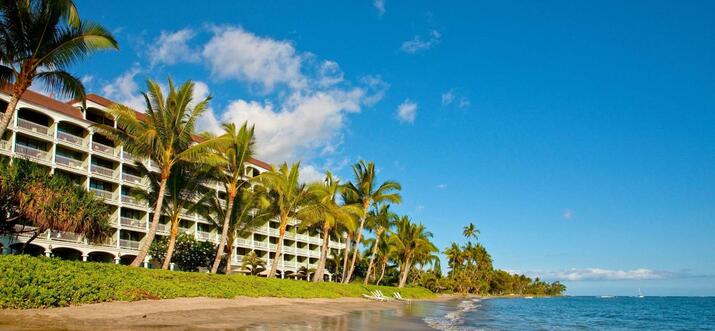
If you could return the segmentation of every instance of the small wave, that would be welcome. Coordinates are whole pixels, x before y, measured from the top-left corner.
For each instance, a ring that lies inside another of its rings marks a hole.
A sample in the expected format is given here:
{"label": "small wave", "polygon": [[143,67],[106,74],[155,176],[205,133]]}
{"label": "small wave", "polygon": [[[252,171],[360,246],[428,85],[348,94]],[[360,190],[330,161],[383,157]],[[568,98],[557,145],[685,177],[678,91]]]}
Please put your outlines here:
{"label": "small wave", "polygon": [[461,302],[456,306],[457,310],[448,313],[441,317],[425,317],[423,320],[427,325],[437,330],[450,331],[473,331],[478,329],[471,327],[460,326],[459,324],[463,323],[463,314],[482,306],[476,303],[480,301],[478,298],[473,300],[466,300]]}

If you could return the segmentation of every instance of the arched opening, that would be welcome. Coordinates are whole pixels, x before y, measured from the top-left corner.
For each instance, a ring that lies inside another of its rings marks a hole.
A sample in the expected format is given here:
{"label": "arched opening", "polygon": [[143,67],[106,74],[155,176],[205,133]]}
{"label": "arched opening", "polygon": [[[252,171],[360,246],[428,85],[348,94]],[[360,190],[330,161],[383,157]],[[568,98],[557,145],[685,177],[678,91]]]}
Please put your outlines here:
{"label": "arched opening", "polygon": [[76,249],[65,247],[61,247],[52,249],[53,257],[55,257],[63,260],[80,261],[82,260],[82,252]]}
{"label": "arched opening", "polygon": [[136,255],[130,254],[125,254],[127,255],[122,255],[120,258],[120,264],[125,265],[129,265],[136,257]]}
{"label": "arched opening", "polygon": [[49,136],[53,135],[49,128],[53,125],[53,119],[46,115],[42,113],[29,108],[20,108],[17,114],[18,118],[17,122],[17,126],[22,129],[36,133],[42,135]]}
{"label": "arched opening", "polygon": [[[25,247],[24,254],[34,256],[45,256],[45,249],[38,245],[31,243]],[[12,254],[23,254],[22,249],[24,243],[15,243],[9,246]]]}
{"label": "arched opening", "polygon": [[111,254],[111,253],[99,251],[95,251],[97,252],[90,252],[88,255],[88,261],[95,262],[110,263],[114,263],[115,261],[115,255]]}
{"label": "arched opening", "polygon": [[62,122],[58,122],[57,131],[57,139],[62,142],[75,146],[85,146],[85,140],[88,134],[87,130],[73,123],[65,121],[60,121]]}
{"label": "arched opening", "polygon": [[5,110],[6,111],[8,104],[8,102],[4,100],[0,100],[0,114],[4,114]]}
{"label": "arched opening", "polygon": [[90,107],[86,109],[85,118],[89,121],[100,124],[104,124],[110,126],[114,126],[114,120],[103,111],[96,108]]}

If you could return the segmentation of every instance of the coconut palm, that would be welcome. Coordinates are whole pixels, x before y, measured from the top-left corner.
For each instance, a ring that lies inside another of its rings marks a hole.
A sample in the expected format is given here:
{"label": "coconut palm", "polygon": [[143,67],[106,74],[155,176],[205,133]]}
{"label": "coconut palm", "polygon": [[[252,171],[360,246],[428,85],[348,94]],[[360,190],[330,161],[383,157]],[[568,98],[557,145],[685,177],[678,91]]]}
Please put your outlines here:
{"label": "coconut palm", "polygon": [[401,195],[395,191],[401,190],[400,184],[393,181],[387,181],[378,185],[376,178],[376,172],[374,163],[362,160],[353,166],[355,181],[348,183],[344,200],[360,204],[362,208],[362,212],[358,229],[356,233],[356,248],[354,250],[350,266],[343,281],[348,284],[352,276],[359,251],[358,247],[360,246],[366,218],[370,207],[382,203],[401,203]]}
{"label": "coconut palm", "polygon": [[398,287],[403,288],[405,285],[411,268],[415,262],[416,258],[420,259],[426,252],[437,248],[430,241],[432,234],[425,229],[424,225],[413,223],[408,216],[402,216],[396,223],[396,231],[390,238],[390,243],[394,246],[396,256],[400,267],[400,278]]}
{"label": "coconut palm", "polygon": [[[270,201],[264,189],[259,186],[242,188],[233,201],[230,209],[231,213],[228,223],[225,223],[228,207],[214,192],[210,192],[202,201],[201,206],[197,208],[197,212],[210,222],[214,224],[224,233],[223,228],[227,224],[228,229],[226,237],[226,243],[225,247],[229,250],[226,256],[227,263],[226,274],[230,274],[232,269],[230,264],[233,258],[233,246],[236,238],[249,235],[252,231],[268,222],[274,215],[270,206]],[[225,250],[219,250],[216,255],[222,256]]]}
{"label": "coconut palm", "polygon": [[0,137],[2,137],[12,118],[18,103],[25,91],[35,82],[39,82],[52,92],[64,97],[84,99],[85,91],[81,81],[65,70],[95,52],[106,49],[118,49],[118,44],[109,31],[99,24],[80,20],[74,0],[5,0],[0,3],[0,86],[11,85],[11,97],[0,123]]}
{"label": "coconut palm", "polygon": [[444,250],[443,254],[444,253],[447,258],[448,264],[451,270],[455,270],[461,267],[464,261],[464,255],[460,247],[456,242],[452,242],[451,246]]}
{"label": "coconut palm", "polygon": [[269,190],[268,196],[271,201],[272,213],[278,217],[279,225],[279,238],[271,268],[268,275],[269,278],[274,277],[277,271],[278,265],[282,258],[283,241],[285,236],[286,228],[291,219],[301,222],[305,220],[315,219],[318,212],[316,205],[315,197],[311,192],[311,187],[299,181],[299,161],[289,167],[287,163],[283,163],[278,170],[273,170],[265,172],[256,177],[259,183]]}
{"label": "coconut palm", "polygon": [[314,215],[317,217],[307,219],[301,224],[301,228],[319,228],[322,234],[322,239],[321,252],[319,262],[313,277],[313,282],[319,282],[323,281],[326,260],[328,253],[328,246],[331,232],[338,226],[350,227],[354,227],[354,219],[358,216],[361,211],[360,206],[353,204],[346,204],[340,205],[336,200],[343,190],[345,185],[341,185],[339,180],[333,177],[332,173],[327,172],[323,183],[316,183],[312,185],[311,190],[315,196],[317,203],[315,207],[318,212]]}
{"label": "coconut palm", "polygon": [[375,260],[376,264],[375,269],[380,268],[380,275],[376,279],[375,285],[379,285],[383,278],[387,267],[394,254],[394,248],[390,245],[389,240],[391,234],[388,230],[381,235],[383,237],[379,240],[376,240],[377,244],[377,247]]}
{"label": "coconut palm", "polygon": [[154,209],[154,215],[149,231],[140,247],[136,257],[130,265],[134,267],[139,266],[144,260],[155,236],[157,227],[160,219],[167,182],[175,165],[181,161],[193,162],[216,163],[211,154],[206,153],[207,147],[203,143],[192,146],[194,142],[194,132],[196,121],[206,111],[210,97],[194,104],[193,96],[194,82],[188,81],[176,88],[173,82],[170,78],[168,84],[169,88],[168,95],[164,95],[158,83],[152,80],[147,80],[147,92],[142,93],[146,103],[146,114],[140,119],[135,111],[123,105],[115,104],[108,108],[109,113],[115,117],[118,125],[119,130],[106,125],[96,125],[97,129],[116,142],[122,144],[125,151],[137,157],[153,161],[159,169],[160,176],[159,189]]}
{"label": "coconut palm", "polygon": [[256,275],[265,270],[266,262],[262,259],[252,250],[243,257],[241,268],[244,270],[249,270],[251,275]]}
{"label": "coconut palm", "polygon": [[[162,213],[168,217],[170,226],[169,239],[165,256],[162,265],[162,269],[169,269],[171,261],[175,248],[181,214],[185,212],[191,214],[200,206],[200,200],[205,190],[203,184],[207,181],[215,178],[215,173],[214,168],[198,163],[178,162],[172,170],[166,182],[166,192],[162,206]],[[159,195],[155,193],[160,190],[161,180],[160,176],[148,170],[144,165],[139,163],[139,168],[141,173],[150,179],[150,191],[137,191],[136,195],[154,205]]]}
{"label": "coconut palm", "polygon": [[217,273],[228,235],[230,219],[235,198],[248,183],[245,179],[246,169],[246,164],[252,157],[254,153],[254,128],[245,123],[238,130],[234,123],[226,123],[222,125],[225,132],[220,136],[210,139],[204,143],[207,147],[210,146],[220,162],[217,172],[219,178],[219,182],[223,185],[227,194],[225,217],[223,221],[222,230],[220,241],[215,259],[211,269],[211,273]]}
{"label": "coconut palm", "polygon": [[383,204],[376,210],[372,210],[369,214],[366,220],[367,229],[375,232],[375,245],[373,243],[368,266],[367,275],[364,280],[364,284],[367,285],[374,266],[374,262],[382,235],[385,231],[390,229],[394,224],[398,217],[397,215],[389,210],[390,206],[389,204]]}
{"label": "coconut palm", "polygon": [[468,241],[470,238],[474,238],[475,241],[479,240],[478,239],[478,235],[480,234],[480,230],[476,229],[475,225],[474,224],[470,222],[468,226],[465,226],[463,230],[463,234]]}

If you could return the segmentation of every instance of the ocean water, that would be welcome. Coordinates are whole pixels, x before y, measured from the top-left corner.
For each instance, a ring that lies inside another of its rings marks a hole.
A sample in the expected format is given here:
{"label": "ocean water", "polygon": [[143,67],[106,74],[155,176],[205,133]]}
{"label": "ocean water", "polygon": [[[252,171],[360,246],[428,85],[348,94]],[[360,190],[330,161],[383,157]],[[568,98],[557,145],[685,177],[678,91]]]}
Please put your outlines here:
{"label": "ocean water", "polygon": [[715,330],[715,297],[647,297],[643,298],[627,297],[602,298],[598,297],[563,297],[559,298],[545,298],[463,299],[440,302],[416,302],[395,310],[355,312],[347,315],[325,318],[315,322],[291,325],[269,326],[258,326],[247,329],[254,330],[394,330],[402,331],[441,330],[704,330]]}

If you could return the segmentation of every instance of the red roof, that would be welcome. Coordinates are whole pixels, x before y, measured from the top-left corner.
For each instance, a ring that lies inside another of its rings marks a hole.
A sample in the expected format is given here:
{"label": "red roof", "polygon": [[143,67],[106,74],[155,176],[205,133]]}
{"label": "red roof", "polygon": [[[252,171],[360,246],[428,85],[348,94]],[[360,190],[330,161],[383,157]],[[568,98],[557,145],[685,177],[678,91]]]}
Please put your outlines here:
{"label": "red roof", "polygon": [[[83,121],[84,119],[80,110],[70,105],[36,92],[31,90],[27,90],[22,96],[23,101],[55,111]],[[12,87],[9,85],[4,85],[0,90],[1,91],[7,94],[12,94]]]}

